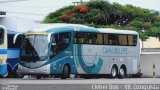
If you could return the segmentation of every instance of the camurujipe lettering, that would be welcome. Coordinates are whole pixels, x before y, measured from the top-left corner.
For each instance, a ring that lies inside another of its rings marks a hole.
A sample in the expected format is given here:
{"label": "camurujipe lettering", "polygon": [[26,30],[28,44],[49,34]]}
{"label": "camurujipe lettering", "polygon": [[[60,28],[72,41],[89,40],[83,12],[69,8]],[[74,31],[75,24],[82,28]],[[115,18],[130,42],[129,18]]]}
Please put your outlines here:
{"label": "camurujipe lettering", "polygon": [[119,54],[117,55],[122,54],[128,54],[128,49],[126,48],[109,48],[103,47],[103,50],[102,50],[104,54]]}

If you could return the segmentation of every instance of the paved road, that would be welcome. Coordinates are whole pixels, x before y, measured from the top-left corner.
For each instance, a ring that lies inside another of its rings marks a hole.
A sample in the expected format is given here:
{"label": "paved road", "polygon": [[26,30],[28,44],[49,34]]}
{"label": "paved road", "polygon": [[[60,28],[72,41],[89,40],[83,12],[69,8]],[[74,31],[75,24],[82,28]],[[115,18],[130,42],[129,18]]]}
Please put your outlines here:
{"label": "paved road", "polygon": [[4,79],[0,78],[0,84],[160,84],[160,78],[134,78],[118,79],[110,79],[106,78],[105,80],[105,78],[95,79],[68,79],[64,80],[60,79],[42,79],[38,80],[34,79],[24,79],[18,78],[20,79],[12,78],[6,78]]}
{"label": "paved road", "polygon": [[[153,90],[153,89],[158,90],[160,90],[160,78],[135,78],[117,79],[110,79],[106,78],[94,79],[69,79],[65,80],[57,79],[43,79],[39,80],[33,79],[26,79],[6,78],[0,78],[0,90]],[[131,87],[128,89],[127,88],[127,87]],[[130,86],[127,86],[128,85]]]}

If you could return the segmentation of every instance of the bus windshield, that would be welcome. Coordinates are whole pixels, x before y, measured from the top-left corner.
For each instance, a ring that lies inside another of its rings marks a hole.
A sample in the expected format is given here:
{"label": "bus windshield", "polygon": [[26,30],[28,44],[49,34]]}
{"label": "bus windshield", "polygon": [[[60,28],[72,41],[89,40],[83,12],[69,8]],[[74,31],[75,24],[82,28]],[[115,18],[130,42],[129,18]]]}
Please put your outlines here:
{"label": "bus windshield", "polygon": [[29,61],[42,61],[47,59],[48,53],[48,44],[47,35],[30,35],[26,36],[21,48],[22,52],[21,50],[21,55],[20,60],[22,61],[26,61],[24,60]]}

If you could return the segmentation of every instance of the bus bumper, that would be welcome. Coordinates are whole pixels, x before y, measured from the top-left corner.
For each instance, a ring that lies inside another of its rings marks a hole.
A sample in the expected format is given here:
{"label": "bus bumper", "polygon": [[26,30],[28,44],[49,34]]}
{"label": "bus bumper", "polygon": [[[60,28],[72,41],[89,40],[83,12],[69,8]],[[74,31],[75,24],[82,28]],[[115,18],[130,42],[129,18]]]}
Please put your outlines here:
{"label": "bus bumper", "polygon": [[0,65],[0,75],[5,75],[7,72],[7,64],[2,64],[4,65]]}
{"label": "bus bumper", "polygon": [[36,74],[45,75],[49,75],[50,73],[50,64],[37,68],[33,69],[27,68],[21,65],[18,65],[17,73],[21,74],[22,75],[38,75]]}

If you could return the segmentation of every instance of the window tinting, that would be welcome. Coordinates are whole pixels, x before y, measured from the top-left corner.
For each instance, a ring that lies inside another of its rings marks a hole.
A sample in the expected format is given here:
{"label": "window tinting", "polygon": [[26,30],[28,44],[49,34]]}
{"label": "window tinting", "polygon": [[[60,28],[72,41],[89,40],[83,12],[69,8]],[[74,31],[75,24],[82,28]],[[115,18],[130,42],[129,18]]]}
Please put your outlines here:
{"label": "window tinting", "polygon": [[118,45],[119,44],[118,41],[118,35],[116,34],[109,34],[108,37],[109,45]]}
{"label": "window tinting", "polygon": [[94,33],[78,32],[76,32],[74,38],[74,43],[79,44],[103,44],[103,35],[102,34]]}
{"label": "window tinting", "polygon": [[68,47],[70,40],[70,38],[71,34],[69,33],[63,33],[55,35],[55,39],[56,43],[58,46],[60,51],[64,50],[67,46]]}
{"label": "window tinting", "polygon": [[119,34],[103,33],[104,34],[100,33],[84,32],[75,32],[74,41],[75,44],[98,44],[96,45],[100,44],[109,45],[113,45],[128,46],[136,46],[137,42],[137,36],[135,35]]}
{"label": "window tinting", "polygon": [[137,44],[137,36],[135,35],[128,35],[128,45],[131,46],[136,46]]}
{"label": "window tinting", "polygon": [[8,34],[8,48],[20,48],[22,43],[22,41],[24,37],[23,35],[19,35],[17,36],[15,44],[14,45],[13,41],[15,34]]}
{"label": "window tinting", "polygon": [[88,43],[85,44],[103,44],[103,38],[102,34],[92,33],[88,33]]}
{"label": "window tinting", "polygon": [[20,35],[16,38],[15,47],[20,48],[22,44],[24,37],[24,35]]}
{"label": "window tinting", "polygon": [[40,35],[26,35],[24,40],[23,43],[22,47],[21,48],[20,56],[20,60],[29,62],[40,61],[46,60],[48,56],[48,44],[47,37],[48,39],[47,35],[42,35],[38,34]]}
{"label": "window tinting", "polygon": [[119,39],[119,45],[128,45],[127,40],[127,35],[118,35]]}
{"label": "window tinting", "polygon": [[98,45],[99,44],[103,44],[103,35],[101,34],[97,34]]}
{"label": "window tinting", "polygon": [[55,35],[52,41],[52,43],[55,43],[55,45],[52,45],[51,48],[52,53],[51,57],[55,56],[56,55],[61,52],[69,46],[71,37],[71,33],[62,33]]}
{"label": "window tinting", "polygon": [[8,34],[8,48],[14,48],[15,46],[13,43],[14,34]]}
{"label": "window tinting", "polygon": [[104,38],[104,44],[109,44],[108,35],[109,34],[103,34]]}
{"label": "window tinting", "polygon": [[4,29],[0,28],[0,44],[2,44],[4,40]]}
{"label": "window tinting", "polygon": [[88,42],[87,37],[87,33],[79,32],[81,33],[75,33],[74,43],[81,44],[89,43]]}

